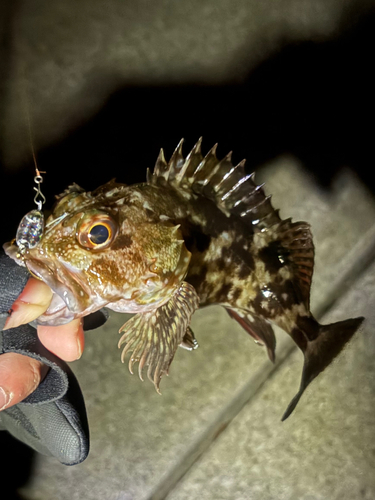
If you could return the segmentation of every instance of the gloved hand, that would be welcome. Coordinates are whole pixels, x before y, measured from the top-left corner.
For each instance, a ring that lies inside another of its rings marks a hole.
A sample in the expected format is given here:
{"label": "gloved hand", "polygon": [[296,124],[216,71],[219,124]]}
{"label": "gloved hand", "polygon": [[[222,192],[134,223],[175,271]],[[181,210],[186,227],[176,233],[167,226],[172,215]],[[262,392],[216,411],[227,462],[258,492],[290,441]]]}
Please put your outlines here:
{"label": "gloved hand", "polygon": [[[19,266],[1,251],[0,261],[0,357],[6,353],[16,353],[36,359],[46,366],[47,374],[34,392],[21,402],[5,409],[0,412],[0,430],[5,430],[40,453],[56,457],[62,464],[71,465],[80,463],[87,457],[89,449],[89,433],[84,400],[77,381],[67,364],[44,347],[37,336],[36,329],[30,324],[23,325],[3,331],[3,327],[13,303],[24,288],[30,276],[27,270]],[[108,316],[104,309],[84,319],[84,330],[96,328],[105,322]],[[0,388],[1,386],[1,369],[0,371]]]}

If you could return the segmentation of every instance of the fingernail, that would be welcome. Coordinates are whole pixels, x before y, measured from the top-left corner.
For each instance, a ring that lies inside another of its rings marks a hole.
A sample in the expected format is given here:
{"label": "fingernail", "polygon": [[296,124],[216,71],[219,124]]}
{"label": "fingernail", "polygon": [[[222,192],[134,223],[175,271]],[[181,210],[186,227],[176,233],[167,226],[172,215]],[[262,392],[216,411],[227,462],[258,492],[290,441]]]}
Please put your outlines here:
{"label": "fingernail", "polygon": [[78,326],[77,331],[77,341],[78,353],[77,360],[81,358],[83,349],[82,346],[82,340],[79,331],[82,327],[82,320],[81,320]]}
{"label": "fingernail", "polygon": [[31,278],[26,285],[23,291],[19,297],[14,303],[12,307],[10,316],[7,319],[5,323],[4,330],[17,327],[18,325],[29,323],[44,313],[50,304],[52,297],[52,292],[48,286],[32,278]]}
{"label": "fingernail", "polygon": [[12,309],[10,316],[6,319],[5,324],[3,329],[5,330],[19,326],[19,325],[28,323],[32,321],[37,318],[45,312],[46,307],[41,306],[34,304],[26,304],[21,301],[16,301],[18,302],[13,304]]}
{"label": "fingernail", "polygon": [[79,339],[77,341],[78,354],[76,360],[77,358],[77,360],[81,358],[82,354],[82,350],[81,345]]}
{"label": "fingernail", "polygon": [[23,290],[19,298],[20,301],[26,304],[38,305],[39,307],[48,306],[52,298],[52,290],[44,283],[34,278],[30,278]]}
{"label": "fingernail", "polygon": [[13,398],[13,393],[10,393],[2,388],[1,386],[0,389],[0,411],[1,411],[7,407]]}

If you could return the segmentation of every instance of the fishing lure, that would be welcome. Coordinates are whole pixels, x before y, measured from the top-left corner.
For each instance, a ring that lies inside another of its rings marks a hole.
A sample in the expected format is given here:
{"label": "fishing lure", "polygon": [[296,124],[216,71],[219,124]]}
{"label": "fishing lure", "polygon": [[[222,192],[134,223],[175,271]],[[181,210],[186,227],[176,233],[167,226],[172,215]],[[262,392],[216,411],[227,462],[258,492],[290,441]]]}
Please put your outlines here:
{"label": "fishing lure", "polygon": [[18,227],[16,235],[16,244],[18,248],[20,256],[24,255],[27,249],[31,249],[37,246],[43,234],[44,226],[44,215],[42,211],[42,207],[46,200],[41,190],[41,184],[43,181],[41,174],[46,172],[40,172],[35,165],[36,173],[34,180],[36,187],[33,188],[36,192],[34,199],[37,208],[27,213],[22,219]]}

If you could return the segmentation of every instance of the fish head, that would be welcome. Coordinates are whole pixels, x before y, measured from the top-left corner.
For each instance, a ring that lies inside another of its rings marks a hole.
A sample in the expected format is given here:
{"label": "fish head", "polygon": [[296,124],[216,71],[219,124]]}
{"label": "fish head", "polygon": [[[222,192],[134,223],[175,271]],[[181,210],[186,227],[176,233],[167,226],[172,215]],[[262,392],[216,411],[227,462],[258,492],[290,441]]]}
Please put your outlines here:
{"label": "fish head", "polygon": [[[179,227],[167,221],[156,221],[149,214],[149,210],[142,209],[141,195],[136,186],[130,187],[112,181],[92,192],[86,192],[74,185],[61,195],[47,220],[42,237],[35,247],[27,249],[22,256],[22,262],[33,275],[47,284],[54,292],[52,303],[44,315],[39,318],[38,323],[52,325],[63,324],[75,318],[84,316],[106,306],[120,312],[135,312],[151,310],[166,301],[171,293],[186,275],[191,255],[186,248]],[[7,245],[6,253],[17,260],[17,246]]]}

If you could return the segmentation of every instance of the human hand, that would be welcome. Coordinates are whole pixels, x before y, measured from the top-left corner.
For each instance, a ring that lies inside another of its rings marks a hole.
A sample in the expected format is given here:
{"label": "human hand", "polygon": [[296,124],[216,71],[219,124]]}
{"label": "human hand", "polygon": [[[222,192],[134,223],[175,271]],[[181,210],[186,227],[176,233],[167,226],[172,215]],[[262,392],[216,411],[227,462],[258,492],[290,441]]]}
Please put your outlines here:
{"label": "human hand", "polygon": [[[35,390],[48,372],[48,366],[36,359],[13,352],[0,355],[0,411],[8,408],[20,402]],[[84,334],[81,320],[77,319],[67,324],[55,327],[43,326],[38,326],[37,331],[39,339],[48,350],[65,361],[73,361],[81,357],[84,347]],[[11,312],[5,323],[3,330],[14,328],[22,324],[26,324],[34,320],[46,311],[52,298],[52,292],[46,284],[34,278],[30,278],[22,292],[12,305]]]}
{"label": "human hand", "polygon": [[89,450],[89,430],[83,396],[76,378],[64,360],[70,361],[79,358],[84,348],[83,327],[86,331],[97,328],[105,323],[108,317],[106,311],[102,309],[84,318],[82,327],[80,319],[66,325],[55,327],[38,327],[38,334],[33,326],[28,323],[44,313],[50,302],[52,293],[48,286],[37,280],[31,279],[27,270],[0,251],[0,386],[4,397],[0,417],[0,431],[6,431],[38,452],[55,458],[63,464],[74,465],[82,462],[87,457]]}

